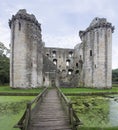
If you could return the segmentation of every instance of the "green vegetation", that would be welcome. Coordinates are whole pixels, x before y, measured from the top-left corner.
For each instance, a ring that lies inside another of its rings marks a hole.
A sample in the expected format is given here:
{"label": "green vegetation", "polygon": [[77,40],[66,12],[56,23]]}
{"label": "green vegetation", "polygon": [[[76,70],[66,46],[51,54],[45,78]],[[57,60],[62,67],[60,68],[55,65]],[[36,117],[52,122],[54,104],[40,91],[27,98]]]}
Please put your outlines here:
{"label": "green vegetation", "polygon": [[[88,88],[61,88],[62,92],[66,94],[68,93],[72,94],[71,93],[73,94],[82,93],[90,93],[105,92],[118,92],[118,84],[113,84],[113,85],[112,89],[102,89]],[[40,93],[43,89],[43,87],[41,88],[25,89],[17,89],[19,88],[16,89],[12,88],[9,86],[0,86],[0,92],[16,93]]]}
{"label": "green vegetation", "polygon": [[7,84],[9,83],[9,58],[4,55],[0,55],[0,84],[4,84],[2,85]]}
{"label": "green vegetation", "polygon": [[114,82],[118,82],[118,69],[114,69],[113,71],[112,69],[112,81]]}
{"label": "green vegetation", "polygon": [[113,84],[112,87],[118,87],[118,84]]}
{"label": "green vegetation", "polygon": [[112,85],[115,87],[111,87],[113,88],[111,89],[102,89],[88,88],[61,88],[62,92],[66,94],[69,93],[75,94],[80,93],[98,93],[102,92],[100,93],[107,92],[118,92],[118,87],[115,86],[117,86],[118,86],[118,85]]}
{"label": "green vegetation", "polygon": [[80,118],[83,122],[84,126],[89,127],[96,127],[105,126],[108,121],[108,118],[107,118],[109,110],[109,105],[107,101],[108,100],[106,100],[102,97],[94,96],[96,97],[92,96],[93,97],[89,96],[85,96],[87,97],[82,96],[80,97],[70,97],[72,101],[76,102],[76,105],[75,103],[74,108]]}
{"label": "green vegetation", "polygon": [[26,103],[33,99],[35,97],[31,96],[0,96],[0,126],[1,130],[20,130],[17,128],[13,128],[13,127],[19,120],[23,114],[26,107]]}
{"label": "green vegetation", "polygon": [[[0,96],[0,128],[3,130],[21,130],[17,128],[13,128],[13,127],[19,120],[22,116],[24,112],[26,107],[26,103],[30,101],[35,97],[33,96]],[[14,93],[12,94],[17,93],[40,93],[43,89],[44,88],[28,89],[13,89],[8,86],[0,86],[0,94],[1,92],[8,93]]]}
{"label": "green vegetation", "polygon": [[43,89],[44,88],[40,88],[28,89],[14,89],[9,87],[11,86],[0,86],[0,92],[4,92],[13,93],[40,93]]}
{"label": "green vegetation", "polygon": [[107,98],[105,98],[101,96],[85,96],[87,97],[83,96],[71,96],[68,98],[70,98],[72,102],[74,102],[73,106],[78,116],[82,122],[83,124],[84,125],[80,126],[80,130],[117,130],[118,128],[118,127],[113,127],[111,123],[110,121],[109,123],[109,99]]}
{"label": "green vegetation", "polygon": [[79,130],[118,130],[118,127],[114,127],[106,128],[92,127],[80,127]]}

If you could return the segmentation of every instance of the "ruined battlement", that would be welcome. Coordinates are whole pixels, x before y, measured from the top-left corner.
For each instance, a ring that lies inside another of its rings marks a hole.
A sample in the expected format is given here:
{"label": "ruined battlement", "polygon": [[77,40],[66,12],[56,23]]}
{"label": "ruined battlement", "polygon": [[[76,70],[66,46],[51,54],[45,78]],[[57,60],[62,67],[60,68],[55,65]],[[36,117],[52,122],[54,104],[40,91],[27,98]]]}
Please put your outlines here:
{"label": "ruined battlement", "polygon": [[12,21],[13,23],[16,19],[20,20],[20,19],[24,20],[29,21],[32,23],[34,23],[37,27],[38,25],[38,27],[40,30],[41,32],[41,25],[37,20],[33,14],[28,14],[25,9],[23,9],[19,10],[16,14],[17,15],[12,15],[11,21],[10,19],[9,22],[9,27],[11,28]]}
{"label": "ruined battlement", "polygon": [[79,34],[80,38],[88,32],[90,32],[92,30],[100,28],[100,27],[105,28],[111,28],[113,34],[115,28],[113,27],[115,26],[111,26],[113,25],[109,22],[107,22],[106,18],[101,18],[95,17],[97,18],[94,18],[92,22],[90,24],[88,28],[84,31],[79,31]]}

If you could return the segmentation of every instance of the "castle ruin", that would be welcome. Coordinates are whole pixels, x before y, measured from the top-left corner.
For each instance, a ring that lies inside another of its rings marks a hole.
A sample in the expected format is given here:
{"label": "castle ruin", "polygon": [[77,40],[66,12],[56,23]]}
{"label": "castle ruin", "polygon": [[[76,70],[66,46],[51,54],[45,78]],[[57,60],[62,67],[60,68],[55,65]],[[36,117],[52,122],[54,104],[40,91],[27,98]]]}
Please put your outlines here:
{"label": "castle ruin", "polygon": [[76,45],[74,49],[56,48],[50,48],[45,46],[42,40],[41,29],[41,25],[36,19],[34,15],[27,13],[25,9],[21,9],[23,10],[19,10],[15,16],[13,15],[11,20],[9,20],[9,26],[11,30],[11,45],[10,68],[10,86],[14,88],[33,88],[45,86],[49,86],[72,87],[82,87],[105,88],[111,88],[112,86],[111,78],[112,74],[112,35],[114,28],[111,23],[107,22],[106,18],[95,18],[91,23],[89,27],[84,31],[80,31],[79,34],[82,42]]}

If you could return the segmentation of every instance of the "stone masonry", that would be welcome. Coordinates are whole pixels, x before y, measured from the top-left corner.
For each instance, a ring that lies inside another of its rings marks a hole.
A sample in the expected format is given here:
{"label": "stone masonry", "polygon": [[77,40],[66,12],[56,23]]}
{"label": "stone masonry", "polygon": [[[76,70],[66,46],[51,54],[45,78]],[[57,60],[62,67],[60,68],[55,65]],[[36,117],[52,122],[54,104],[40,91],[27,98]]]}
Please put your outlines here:
{"label": "stone masonry", "polygon": [[10,75],[10,85],[15,88],[20,87],[20,88],[24,88],[37,87],[42,85],[42,75],[43,63],[43,59],[42,52],[41,52],[43,47],[41,37],[41,26],[36,19],[34,15],[27,14],[26,11],[27,10],[19,10],[17,14],[14,16],[11,17],[13,18],[9,21],[9,25],[11,29],[11,52]]}
{"label": "stone masonry", "polygon": [[11,20],[9,20],[9,24],[11,31],[11,46],[10,69],[10,86],[14,88],[33,88],[45,86],[49,86],[72,87],[84,87],[107,88],[111,88],[111,71],[112,67],[111,65],[112,61],[111,57],[112,51],[112,32],[115,30],[111,23],[107,22],[106,18],[95,18],[90,25],[85,31],[80,31],[79,33],[82,43],[76,45],[74,49],[57,48],[53,48],[45,47],[42,41],[41,28],[40,22],[39,24],[34,15],[27,13],[25,9],[21,9],[23,10],[19,10],[15,16],[13,15]]}
{"label": "stone masonry", "polygon": [[112,84],[111,82],[112,70],[112,32],[114,31],[114,27],[104,18],[95,18],[90,25],[85,31],[80,31],[79,34],[82,41],[81,45],[80,46],[80,50],[82,50],[83,54],[81,54],[83,58],[83,66],[81,75],[81,79],[80,83],[82,82],[83,84],[81,85],[87,87],[106,88],[111,88]]}

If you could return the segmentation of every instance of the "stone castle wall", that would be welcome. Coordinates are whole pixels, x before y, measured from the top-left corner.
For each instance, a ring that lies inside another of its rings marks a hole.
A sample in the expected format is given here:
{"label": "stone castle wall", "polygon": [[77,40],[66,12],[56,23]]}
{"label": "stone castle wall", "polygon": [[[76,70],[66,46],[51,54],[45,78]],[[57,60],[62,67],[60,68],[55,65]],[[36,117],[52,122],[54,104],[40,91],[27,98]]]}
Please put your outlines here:
{"label": "stone castle wall", "polygon": [[74,65],[75,56],[74,55],[75,51],[74,49],[58,48],[53,48],[45,47],[44,50],[44,55],[49,58],[51,62],[52,61],[55,64],[57,68],[59,73],[58,72],[59,82],[60,86],[66,86],[77,87],[77,83],[78,85],[77,81],[74,81],[78,79],[77,77],[76,70],[78,70],[78,66],[77,68],[75,63]]}
{"label": "stone castle wall", "polygon": [[57,67],[47,56],[43,55],[43,86],[47,86],[45,87],[52,86],[59,86],[58,71]]}
{"label": "stone castle wall", "polygon": [[60,71],[61,71],[65,70],[68,74],[68,70],[70,69],[73,69],[73,62],[74,58],[73,60],[74,49],[70,49],[60,48],[51,48],[45,47],[44,50],[44,55],[48,57],[57,67]]}
{"label": "stone castle wall", "polygon": [[85,31],[80,31],[79,33],[82,43],[76,45],[74,49],[56,48],[45,47],[42,41],[41,30],[41,26],[36,19],[34,15],[28,13],[24,10],[19,10],[17,14],[9,21],[9,25],[11,29],[11,47],[10,70],[10,86],[14,88],[29,88],[45,86],[51,86],[76,87],[84,87],[107,88],[111,88],[111,73],[112,65],[111,67],[112,45],[112,33],[114,29],[111,23],[107,22],[105,18],[95,18],[90,25]]}

